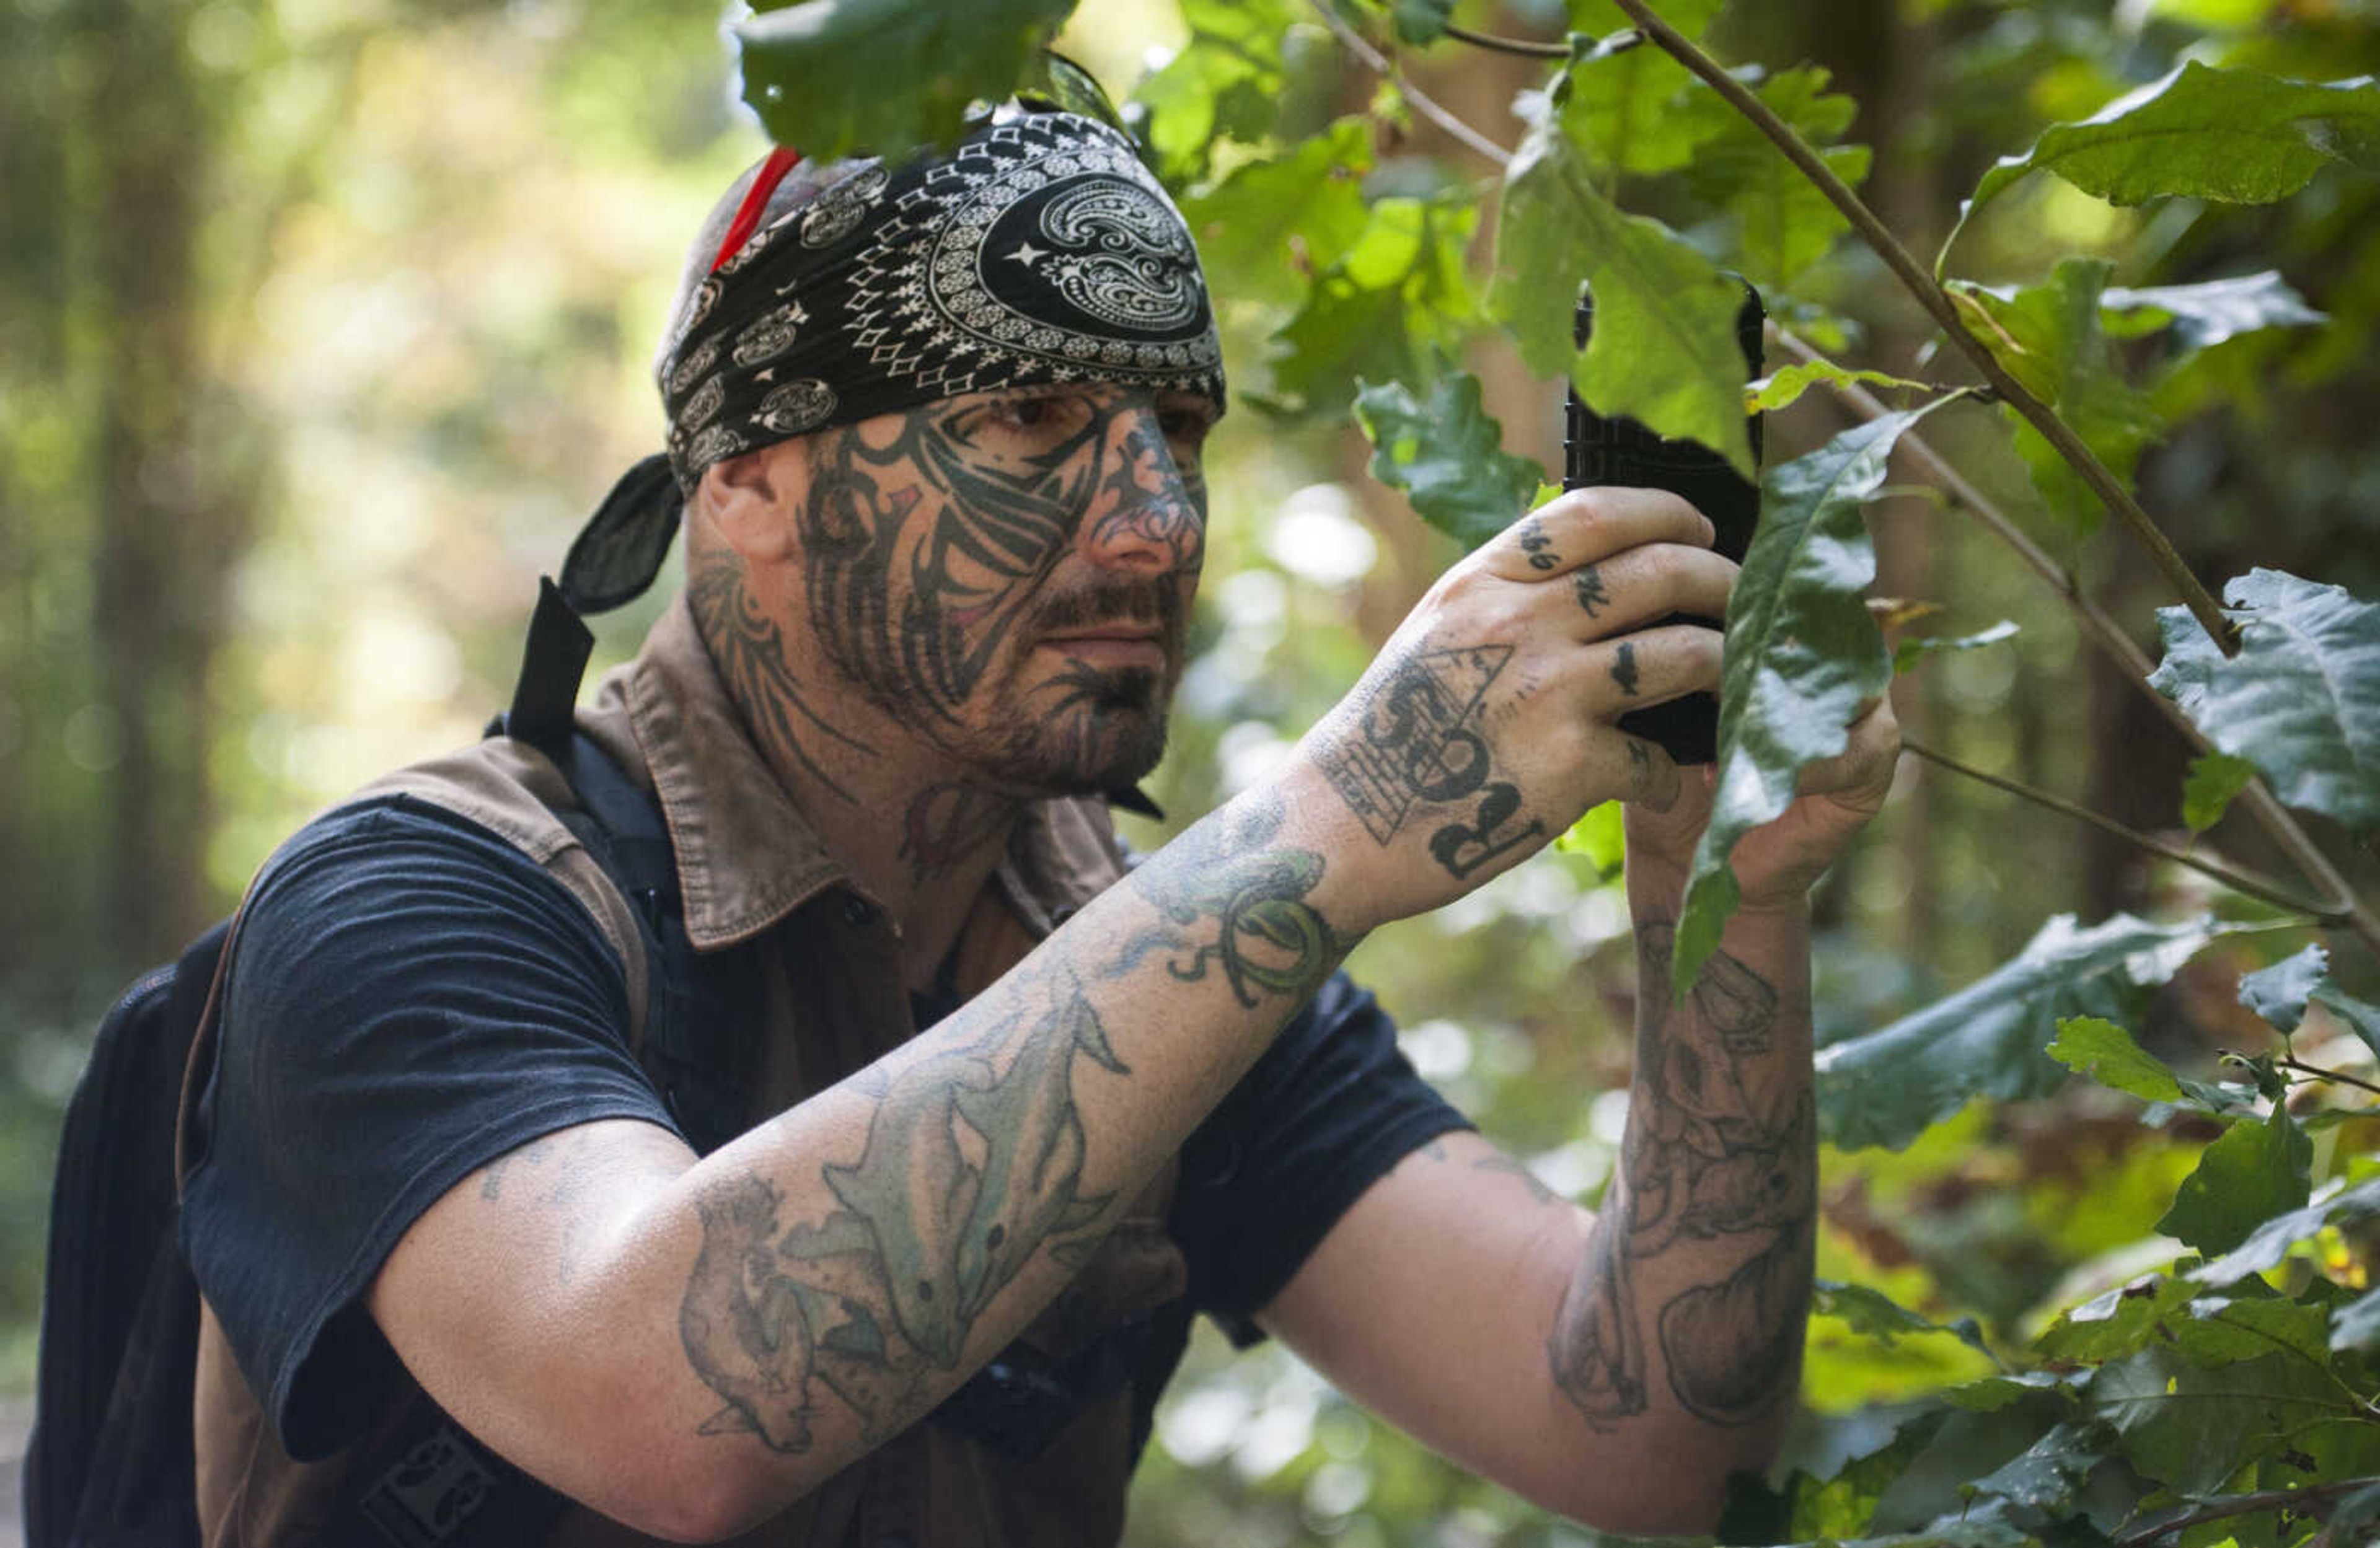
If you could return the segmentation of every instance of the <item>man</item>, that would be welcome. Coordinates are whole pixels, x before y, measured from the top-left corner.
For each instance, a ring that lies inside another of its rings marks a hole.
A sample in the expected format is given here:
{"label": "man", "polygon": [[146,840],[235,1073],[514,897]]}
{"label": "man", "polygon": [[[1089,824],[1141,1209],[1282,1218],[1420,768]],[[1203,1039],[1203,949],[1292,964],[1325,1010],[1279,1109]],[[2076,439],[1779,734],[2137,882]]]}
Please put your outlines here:
{"label": "man", "polygon": [[[572,556],[565,588],[604,604],[647,583],[683,505],[687,592],[579,722],[665,814],[711,1069],[742,1110],[711,1136],[639,1053],[655,962],[634,911],[560,813],[573,804],[546,754],[505,737],[385,780],[285,846],[249,894],[191,1130],[185,1234],[207,1303],[199,1390],[200,1507],[211,1544],[462,1541],[950,1544],[1112,1542],[1127,1476],[1193,1308],[1287,1341],[1354,1396],[1463,1463],[1563,1513],[1628,1530],[1706,1528],[1729,1472],[1765,1459],[1792,1404],[1814,1224],[1805,889],[1883,799],[1896,733],[1879,707],[1787,816],[1738,850],[1746,902],[1684,1008],[1665,998],[1671,925],[1709,791],[1614,723],[1627,709],[1717,685],[1718,635],[1659,619],[1721,613],[1734,572],[1682,501],[1641,490],[1563,496],[1448,573],[1284,768],[1126,872],[1103,816],[1157,760],[1204,546],[1200,443],[1223,404],[1213,324],[1186,228],[1118,134],[1069,114],[1011,112],[917,165],[808,168],[782,151],[736,186],[699,243],[660,369],[672,450],[624,481]],[[1643,1023],[1624,1161],[1597,1219],[1540,1190],[1411,1076],[1378,1010],[1333,971],[1366,930],[1463,896],[1609,796],[1627,796]],[[427,1409],[442,1426],[417,1441],[395,1416]]]}

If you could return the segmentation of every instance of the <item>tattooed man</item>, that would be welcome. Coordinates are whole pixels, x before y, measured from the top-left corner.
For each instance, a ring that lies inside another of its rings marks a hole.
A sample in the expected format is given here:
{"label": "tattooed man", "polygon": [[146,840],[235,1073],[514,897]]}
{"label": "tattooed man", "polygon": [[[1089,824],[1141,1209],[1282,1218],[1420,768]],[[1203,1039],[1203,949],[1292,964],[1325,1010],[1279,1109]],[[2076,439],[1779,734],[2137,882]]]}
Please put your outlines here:
{"label": "tattooed man", "polygon": [[[1736,852],[1744,903],[1689,997],[1665,994],[1682,877],[1713,801],[1706,779],[1616,728],[1625,711],[1716,685],[1718,635],[1663,619],[1720,614],[1734,575],[1701,515],[1672,496],[1615,489],[1558,498],[1446,574],[1283,768],[1127,871],[1106,819],[1160,754],[1208,530],[1200,446],[1224,402],[1212,314],[1186,228],[1118,134],[1073,115],[1011,111],[979,125],[953,155],[817,168],[781,151],[736,185],[699,242],[660,363],[670,448],[625,478],[571,554],[560,592],[594,609],[648,585],[682,517],[686,590],[566,735],[534,731],[536,647],[507,735],[389,778],[293,839],[252,889],[188,1119],[187,1242],[207,1303],[198,1378],[200,1507],[210,1544],[737,1542],[886,1547],[1113,1542],[1126,1480],[1194,1310],[1245,1338],[1279,1336],[1354,1396],[1469,1467],[1565,1514],[1626,1530],[1707,1529],[1730,1471],[1763,1462],[1793,1403],[1814,1225],[1805,890],[1882,801],[1896,737],[1888,708],[1869,711],[1790,812]],[[1610,796],[1625,798],[1642,1010],[1623,1161],[1594,1215],[1551,1195],[1415,1079],[1381,1011],[1336,972],[1360,937],[1464,895]],[[578,816],[605,759],[649,794],[667,829],[659,880],[616,880],[642,837]]]}

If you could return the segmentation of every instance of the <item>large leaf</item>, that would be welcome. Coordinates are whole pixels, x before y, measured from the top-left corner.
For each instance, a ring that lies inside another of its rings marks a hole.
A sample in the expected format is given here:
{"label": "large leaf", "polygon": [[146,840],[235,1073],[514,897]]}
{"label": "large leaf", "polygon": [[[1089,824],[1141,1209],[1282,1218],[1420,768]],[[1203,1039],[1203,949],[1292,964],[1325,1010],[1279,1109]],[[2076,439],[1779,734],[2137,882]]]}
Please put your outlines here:
{"label": "large leaf", "polygon": [[[1622,214],[1595,186],[1581,153],[1549,115],[1542,114],[1508,169],[1498,229],[1490,310],[1513,334],[1524,361],[1539,375],[1572,378],[1585,402],[1606,417],[1633,417],[1662,435],[1698,441],[1719,451],[1748,478],[1755,474],[1742,393],[1744,369],[1735,324],[1743,298],[1741,287],[1668,228],[1652,220]],[[1586,350],[1573,349],[1573,315],[1582,280],[1593,290],[1597,321]]]}
{"label": "large leaf", "polygon": [[1943,249],[1945,255],[1968,220],[2008,186],[2034,170],[2046,170],[2095,196],[2126,206],[2169,194],[2239,203],[2266,203],[2295,192],[2325,166],[2339,160],[2369,163],[2380,147],[2380,93],[2370,78],[2320,84],[2277,78],[2252,70],[2215,68],[2192,60],[2159,80],[2120,98],[2083,122],[2052,126],[2023,155],[2004,158],[1985,175]]}
{"label": "large leaf", "polygon": [[2165,926],[2120,914],[2085,930],[2063,914],[2047,921],[2018,957],[1958,993],[1874,1033],[1833,1044],[1816,1054],[1820,1125],[1822,1135],[1846,1149],[1876,1144],[1896,1150],[1978,1094],[2009,1099],[2043,1095],[2064,1079],[2064,1070],[2043,1051],[2063,1019],[2092,1016],[2120,1024],[2138,1017],[2151,992],[2206,942],[2231,927],[2209,918]]}
{"label": "large leaf", "polygon": [[[1970,331],[2029,392],[2058,412],[2118,478],[2129,482],[2142,451],[2162,429],[2148,394],[2127,382],[2115,368],[2103,330],[2101,304],[2111,265],[2104,260],[2061,260],[2046,283],[2010,291],[1954,283]],[[2033,426],[2011,408],[2005,410],[2019,451],[2049,508],[2071,530],[2085,534],[2095,530],[2104,514],[2099,500]]]}
{"label": "large leaf", "polygon": [[1244,163],[1214,186],[1184,198],[1183,212],[1196,236],[1213,293],[1231,301],[1259,300],[1289,305],[1305,293],[1311,274],[1334,265],[1362,236],[1370,222],[1360,181],[1372,166],[1372,128],[1367,119],[1350,115],[1279,156]]}
{"label": "large leaf", "polygon": [[2360,835],[2380,830],[2380,606],[2357,600],[2341,587],[2320,585],[2262,567],[2232,580],[2226,589],[2227,613],[2240,628],[2239,655],[2227,659],[2184,608],[2159,611],[2167,654],[2149,682],[2178,703],[2218,750],[2255,764],[2285,803],[2331,817]]}
{"label": "large leaf", "polygon": [[[1766,135],[1740,115],[1729,112],[1724,129],[1696,153],[1687,179],[1695,191],[1721,210],[1736,227],[1736,259],[1748,277],[1764,287],[1789,287],[1850,228],[1847,220],[1819,188],[1788,161]],[[1854,118],[1857,105],[1850,97],[1827,92],[1828,72],[1805,67],[1779,73],[1761,84],[1755,92],[1765,104],[1815,149],[1840,179],[1854,187],[1865,178],[1872,158],[1867,147],[1834,145]]]}
{"label": "large leaf", "polygon": [[2312,308],[2277,272],[2267,270],[2257,273],[2194,284],[2143,288],[2109,287],[2100,296],[2102,310],[2114,315],[2107,330],[2114,336],[2134,336],[2170,327],[2177,342],[2185,349],[2204,349],[2241,335],[2271,328],[2313,326],[2327,320],[2324,314]]}
{"label": "large leaf", "polygon": [[2171,1207],[2155,1228],[2212,1256],[2238,1247],[2261,1225],[2277,1214],[2303,1206],[2309,1192],[2312,1144],[2310,1137],[2282,1107],[2276,1107],[2267,1121],[2238,1123],[2206,1147],[2197,1168],[2182,1184]]}
{"label": "large leaf", "polygon": [[1375,447],[1369,472],[1387,486],[1405,490],[1415,510],[1433,526],[1474,549],[1516,520],[1544,475],[1535,461],[1503,453],[1501,426],[1483,410],[1479,380],[1460,370],[1437,382],[1423,405],[1402,384],[1364,385],[1355,397],[1354,415]]}
{"label": "large leaf", "polygon": [[2309,997],[2327,974],[2327,951],[2320,944],[2309,945],[2292,956],[2265,969],[2241,975],[2237,994],[2240,1002],[2285,1034],[2294,1033],[2301,1021]]}
{"label": "large leaf", "polygon": [[1250,142],[1262,137],[1276,117],[1283,83],[1281,51],[1293,14],[1289,0],[1180,0],[1181,16],[1190,30],[1189,42],[1165,66],[1142,82],[1133,95],[1148,111],[1148,139],[1168,184],[1182,185],[1206,171],[1214,141],[1222,136]]}
{"label": "large leaf", "polygon": [[2310,1000],[2325,1007],[2376,1054],[2380,1056],[2380,1008],[2349,996],[2333,982],[2325,982],[2313,990]]}
{"label": "large leaf", "polygon": [[2056,1060],[2108,1086],[2153,1102],[2175,1102],[2182,1099],[2184,1090],[2169,1067],[2140,1048],[2127,1031],[2113,1022],[2097,1017],[2077,1017],[2059,1021],[2058,1035],[2045,1050]]}
{"label": "large leaf", "polygon": [[1762,514],[1728,608],[1717,759],[1718,780],[1713,816],[1697,848],[1675,945],[1675,984],[1681,998],[1699,974],[1742,896],[1728,859],[1742,835],[1780,815],[1792,801],[1803,766],[1840,753],[1858,707],[1888,687],[1892,668],[1879,631],[1860,595],[1875,575],[1875,555],[1861,509],[1883,484],[1893,442],[1933,405],[1857,425],[1812,453],[1770,470],[1764,482]]}
{"label": "large leaf", "polygon": [[2143,1475],[2184,1494],[2212,1493],[2250,1462],[2284,1447],[2293,1428],[2338,1408],[2338,1389],[2326,1373],[2284,1352],[2207,1370],[2174,1352],[2146,1349],[2101,1368],[2087,1388],[2089,1407],[2119,1433],[2125,1456]]}
{"label": "large leaf", "polygon": [[2317,1235],[2326,1225],[2360,1222],[2380,1216],[2380,1179],[2372,1179],[2324,1200],[2265,1220],[2241,1244],[2220,1258],[2193,1270],[2190,1276],[2200,1283],[2222,1287],[2276,1267],[2294,1246]]}
{"label": "large leaf", "polygon": [[767,6],[735,28],[742,51],[743,94],[776,140],[820,161],[858,151],[896,155],[920,144],[954,144],[970,103],[1004,100],[1032,73],[1039,53],[1075,7],[1075,0],[807,0],[779,8]]}
{"label": "large leaf", "polygon": [[1658,47],[1634,46],[1617,51],[1590,53],[1576,60],[1557,80],[1552,92],[1564,133],[1588,163],[1599,171],[1655,175],[1685,168],[1694,162],[1700,148],[1726,131],[1736,115],[1718,94]]}
{"label": "large leaf", "polygon": [[1380,199],[1368,207],[1365,228],[1332,264],[1314,275],[1304,307],[1274,336],[1287,350],[1273,360],[1274,386],[1300,407],[1322,414],[1341,413],[1351,400],[1359,381],[1400,381],[1417,387],[1438,377],[1437,357],[1457,345],[1474,309],[1463,257],[1476,219],[1475,211],[1462,204],[1399,196]]}

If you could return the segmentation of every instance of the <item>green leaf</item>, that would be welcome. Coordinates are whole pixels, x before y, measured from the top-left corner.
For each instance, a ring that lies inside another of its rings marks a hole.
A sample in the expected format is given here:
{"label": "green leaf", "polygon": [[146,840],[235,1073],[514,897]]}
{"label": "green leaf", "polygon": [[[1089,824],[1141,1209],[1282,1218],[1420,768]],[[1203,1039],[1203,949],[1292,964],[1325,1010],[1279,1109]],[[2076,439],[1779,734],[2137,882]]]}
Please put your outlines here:
{"label": "green leaf", "polygon": [[1257,300],[1290,306],[1305,294],[1311,273],[1335,264],[1365,233],[1370,218],[1362,195],[1362,179],[1373,164],[1372,133],[1367,120],[1352,116],[1341,119],[1279,157],[1245,163],[1215,186],[1185,197],[1181,207],[1196,236],[1214,293],[1233,300]]}
{"label": "green leaf", "polygon": [[2311,996],[2312,1002],[2323,1006],[2343,1022],[2378,1056],[2380,1056],[2380,1008],[2349,996],[2334,983],[2325,982],[2315,989]]}
{"label": "green leaf", "polygon": [[1899,1337],[1937,1334],[1949,1336],[1997,1361],[1983,1335],[1979,1324],[1971,1316],[1948,1324],[1937,1323],[1903,1307],[1881,1292],[1866,1286],[1821,1279],[1815,1281],[1812,1313],[1841,1320],[1854,1331],[1890,1345]]}
{"label": "green leaf", "polygon": [[2171,1207],[2155,1228],[2212,1256],[2238,1247],[2262,1224],[2278,1213],[2303,1206],[2310,1189],[2312,1140],[2283,1107],[2276,1107],[2265,1123],[2240,1122],[2208,1145],[2196,1170],[2181,1184]]}
{"label": "green leaf", "polygon": [[1811,387],[1821,382],[1840,386],[1864,384],[1898,390],[1938,391],[1932,384],[1866,369],[1848,369],[1825,359],[1791,365],[1747,386],[1749,406],[1755,410],[1773,411],[1791,406]]}
{"label": "green leaf", "polygon": [[2190,284],[2143,288],[2110,287],[2100,295],[2102,311],[2115,315],[2109,335],[2132,338],[2170,326],[2178,343],[2188,351],[2207,348],[2236,337],[2270,328],[2313,326],[2327,321],[2325,315],[2312,308],[2275,271]]}
{"label": "green leaf", "polygon": [[[1687,181],[1697,194],[1719,209],[1736,228],[1736,260],[1748,277],[1764,287],[1787,288],[1830,249],[1850,225],[1829,200],[1757,127],[1730,108],[1721,131],[1694,154]],[[1839,177],[1854,187],[1865,178],[1872,158],[1866,146],[1833,146],[1856,115],[1856,104],[1850,97],[1827,92],[1828,72],[1814,67],[1783,71],[1757,86],[1755,95],[1811,145]]]}
{"label": "green leaf", "polygon": [[861,151],[897,155],[919,145],[956,143],[967,107],[976,101],[1002,101],[1032,75],[1040,51],[1074,9],[1075,0],[808,0],[781,8],[766,6],[734,29],[741,47],[743,94],[775,139],[821,162]]}
{"label": "green leaf", "polygon": [[2326,1374],[2282,1353],[2207,1371],[2176,1354],[2151,1348],[2102,1367],[2086,1388],[2087,1406],[2118,1432],[2124,1455],[2145,1477],[2185,1494],[2211,1494],[2248,1465],[2282,1448],[2289,1429],[2337,1409],[2337,1390]]}
{"label": "green leaf", "polygon": [[2119,99],[2084,122],[2051,126],[2023,155],[2004,158],[1985,175],[1942,249],[1945,257],[1968,221],[2005,187],[2033,170],[2046,170],[2095,197],[2126,206],[2170,194],[2236,203],[2265,203],[2294,193],[2325,165],[2341,161],[2368,164],[2380,146],[2380,94],[2369,77],[2322,84],[2286,79],[2246,69],[2220,69],[2192,60],[2165,78]]}
{"label": "green leaf", "polygon": [[2059,1021],[2058,1036],[2046,1048],[2053,1058],[2113,1088],[2155,1102],[2181,1101],[2184,1093],[2173,1071],[2162,1061],[2141,1050],[2126,1029],[2100,1017],[2078,1017]]}
{"label": "green leaf", "polygon": [[2277,1351],[2291,1353],[2318,1366],[2327,1365],[2329,1318],[2324,1306],[2283,1298],[2226,1299],[2217,1297],[2192,1300],[2171,1330],[2177,1348],[2196,1362],[2209,1367],[2258,1359]]}
{"label": "green leaf", "polygon": [[2014,636],[2020,630],[2014,621],[2003,620],[1985,630],[1963,636],[1925,636],[1904,638],[1894,647],[1893,670],[1896,675],[1910,670],[1928,655],[1944,651],[1964,651],[1984,647]]}
{"label": "green leaf", "polygon": [[1589,809],[1574,825],[1556,841],[1555,847],[1563,852],[1584,854],[1607,879],[1620,872],[1624,861],[1624,813],[1621,802],[1607,801]]}
{"label": "green leaf", "polygon": [[2022,1454],[1974,1482],[1971,1487],[1975,1495],[2004,1499],[2015,1505],[2044,1510],[2058,1510],[2068,1506],[2090,1472],[2104,1461],[2113,1447],[2113,1436],[2107,1427],[2094,1420],[2067,1420],[2053,1426]]}
{"label": "green leaf", "polygon": [[1368,470],[1382,483],[1406,491],[1415,508],[1428,524],[1473,550],[1502,530],[1522,514],[1530,494],[1542,480],[1543,471],[1534,460],[1503,453],[1501,425],[1483,411],[1480,381],[1469,372],[1459,371],[1439,381],[1423,405],[1402,384],[1361,385],[1354,403],[1354,416],[1376,448]]}
{"label": "green leaf", "polygon": [[2380,1215],[2380,1178],[2374,1178],[2325,1200],[2264,1221],[2240,1245],[2219,1259],[2193,1270],[2189,1276],[2197,1282],[2219,1287],[2233,1284],[2252,1275],[2266,1272],[2279,1264],[2292,1247],[2317,1235],[2326,1225],[2356,1223]]}
{"label": "green leaf", "polygon": [[2122,1024],[2143,1011],[2150,993],[2209,940],[2236,927],[2210,918],[2163,926],[2121,914],[2080,930],[2070,914],[2052,917],[2016,958],[1956,994],[1873,1033],[1832,1044],[1816,1054],[1821,1134],[1844,1149],[1877,1144],[1897,1150],[1978,1094],[2011,1099],[2041,1095],[2057,1087],[2067,1072],[2043,1051],[2061,1020],[2090,1016]]}
{"label": "green leaf", "polygon": [[2241,976],[2238,987],[2238,1001],[2285,1034],[2294,1033],[2301,1021],[2308,998],[2327,974],[2327,951],[2323,946],[2312,944],[2279,963]]}
{"label": "green leaf", "polygon": [[[1496,276],[1488,298],[1490,311],[1514,336],[1524,362],[1540,376],[1570,376],[1585,403],[1606,417],[1632,417],[1660,434],[1713,446],[1748,477],[1755,476],[1742,397],[1743,360],[1734,325],[1743,299],[1741,284],[1719,272],[1702,254],[1656,221],[1622,214],[1593,186],[1579,152],[1550,119],[1541,118],[1515,155],[1507,173],[1496,243]],[[1595,296],[1596,325],[1585,351],[1572,349],[1573,314],[1583,279]]]}
{"label": "green leaf", "polygon": [[[2101,297],[2112,266],[2104,260],[2061,260],[2047,283],[2013,291],[1954,282],[1950,288],[1968,327],[2021,384],[2058,414],[2118,478],[2129,483],[2142,450],[2163,429],[2147,393],[2128,383],[2116,369],[2101,324]],[[2095,530],[2103,515],[2101,504],[2060,454],[2012,408],[2004,408],[2018,447],[2047,504],[2070,530],[2086,535]]]}
{"label": "green leaf", "polygon": [[2182,790],[2182,814],[2186,826],[2194,833],[2204,832],[2216,824],[2226,813],[2230,803],[2256,775],[2255,766],[2247,760],[2215,752],[2202,755],[2192,761]]}
{"label": "green leaf", "polygon": [[2253,762],[2285,803],[2332,817],[2359,835],[2380,830],[2380,606],[2354,599],[2343,587],[2309,582],[2280,572],[2258,567],[2226,587],[2226,614],[2240,627],[2240,654],[2227,659],[2185,608],[2159,610],[2167,656],[2148,681],[2180,706],[2219,751]]}
{"label": "green leaf", "polygon": [[1398,42],[1418,47],[1432,42],[1443,35],[1451,17],[1453,0],[1390,0],[1391,21]]}
{"label": "green leaf", "polygon": [[1736,115],[1717,93],[1656,46],[1644,45],[1609,53],[1591,53],[1576,60],[1556,80],[1550,91],[1564,134],[1588,164],[1607,174],[1616,171],[1643,175],[1670,173],[1690,166],[1701,147],[1728,130]]}
{"label": "green leaf", "polygon": [[1875,575],[1875,555],[1861,508],[1883,483],[1892,445],[1932,405],[1857,425],[1816,450],[1771,470],[1765,478],[1761,517],[1727,611],[1714,812],[1696,850],[1675,943],[1674,983],[1680,1000],[1698,975],[1742,896],[1728,859],[1742,835],[1780,815],[1792,801],[1800,768],[1842,751],[1855,710],[1888,686],[1892,672],[1882,637],[1860,594]]}
{"label": "green leaf", "polygon": [[1175,186],[1204,174],[1217,138],[1253,141],[1262,138],[1276,117],[1284,82],[1280,49],[1293,17],[1289,0],[1180,0],[1181,16],[1191,31],[1188,42],[1167,65],[1142,81],[1133,96],[1148,113],[1148,139],[1165,181]]}
{"label": "green leaf", "polygon": [[2160,1276],[2113,1288],[2061,1312],[2035,1341],[2034,1350],[2045,1359],[2069,1363],[2097,1364],[2120,1359],[2173,1337],[2170,1326],[2197,1292],[2188,1281]]}
{"label": "green leaf", "polygon": [[1337,260],[1315,275],[1303,308],[1274,337],[1288,349],[1273,362],[1275,386],[1307,412],[1328,415],[1343,409],[1362,380],[1395,380],[1418,388],[1438,377],[1437,357],[1455,347],[1475,310],[1464,271],[1463,251],[1475,224],[1476,211],[1451,202],[1390,196],[1369,205],[1366,227]]}
{"label": "green leaf", "polygon": [[2338,1310],[2333,1319],[2327,1346],[2334,1350],[2370,1350],[2380,1347],[2380,1288],[2367,1292]]}

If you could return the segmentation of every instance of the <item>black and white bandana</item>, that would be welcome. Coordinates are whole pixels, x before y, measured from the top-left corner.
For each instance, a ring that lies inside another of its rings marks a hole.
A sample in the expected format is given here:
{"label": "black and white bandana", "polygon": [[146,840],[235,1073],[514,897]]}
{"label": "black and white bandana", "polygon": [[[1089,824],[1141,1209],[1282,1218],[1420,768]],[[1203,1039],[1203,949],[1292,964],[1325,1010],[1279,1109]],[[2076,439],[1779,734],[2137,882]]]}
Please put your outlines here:
{"label": "black and white bandana", "polygon": [[656,371],[671,423],[666,457],[649,458],[623,478],[571,550],[562,587],[584,611],[615,606],[645,589],[665,553],[683,502],[710,465],[779,441],[968,393],[1083,380],[1225,398],[1216,324],[1189,228],[1120,132],[1076,114],[1010,110],[980,124],[955,151],[893,169],[873,160],[845,164],[765,200],[765,218],[683,294]]}

